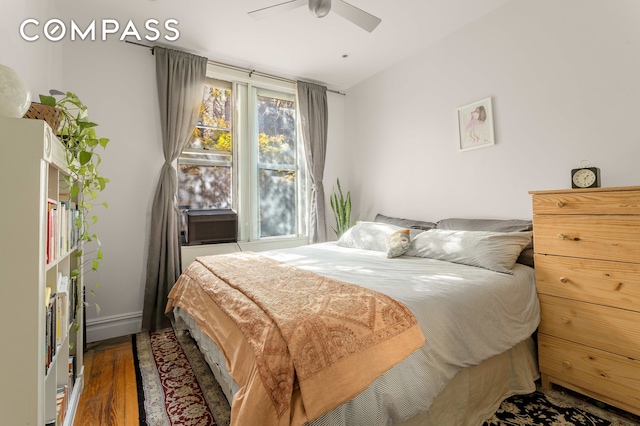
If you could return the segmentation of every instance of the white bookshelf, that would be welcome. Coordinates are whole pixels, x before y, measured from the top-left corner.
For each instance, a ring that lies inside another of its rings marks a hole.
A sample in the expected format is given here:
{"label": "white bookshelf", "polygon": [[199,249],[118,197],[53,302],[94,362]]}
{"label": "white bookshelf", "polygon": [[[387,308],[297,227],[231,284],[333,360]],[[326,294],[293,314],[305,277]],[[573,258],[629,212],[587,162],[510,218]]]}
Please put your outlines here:
{"label": "white bookshelf", "polygon": [[62,320],[60,337],[56,343],[55,355],[47,368],[46,322],[47,318],[47,286],[55,295],[60,295],[59,276],[70,276],[72,270],[80,266],[81,257],[76,257],[77,249],[73,243],[61,248],[55,257],[47,260],[48,206],[69,198],[68,185],[64,178],[67,171],[62,143],[54,136],[49,126],[43,120],[0,118],[0,192],[3,203],[0,218],[0,281],[0,339],[3,349],[0,353],[0,408],[1,424],[42,426],[56,420],[58,388],[69,384],[69,357],[75,357],[75,379],[73,387],[67,391],[66,415],[54,424],[71,426],[83,386],[83,333],[82,280],[80,276],[75,284],[79,302],[75,322],[65,321],[72,312],[67,310],[67,316],[57,315]]}

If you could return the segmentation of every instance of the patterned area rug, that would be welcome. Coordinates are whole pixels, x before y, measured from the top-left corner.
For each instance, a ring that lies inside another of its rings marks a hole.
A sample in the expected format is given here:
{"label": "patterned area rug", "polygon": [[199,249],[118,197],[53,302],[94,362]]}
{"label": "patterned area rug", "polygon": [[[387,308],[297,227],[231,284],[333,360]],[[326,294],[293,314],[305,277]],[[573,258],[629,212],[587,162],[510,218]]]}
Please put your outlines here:
{"label": "patterned area rug", "polygon": [[175,333],[171,328],[151,333],[140,333],[132,336],[138,393],[140,426],[228,426],[230,422],[230,407],[225,397],[190,335],[182,332]]}
{"label": "patterned area rug", "polygon": [[[137,378],[141,425],[158,426],[228,426],[230,422],[230,409],[227,401],[191,336],[185,332],[174,333],[171,328],[156,332],[133,335],[134,358]],[[597,407],[592,404],[561,391],[552,390],[524,395],[516,395],[505,400],[495,414],[482,426],[525,426],[532,425],[575,426],[640,426],[640,419],[630,415],[626,417]]]}
{"label": "patterned area rug", "polygon": [[619,419],[609,413],[553,390],[544,393],[537,391],[531,394],[513,396],[504,401],[492,418],[485,422],[483,426],[493,426],[512,425],[516,426],[531,425],[546,425],[563,426],[567,425],[590,426],[611,426],[632,425],[637,423],[633,422],[628,423],[623,419]]}

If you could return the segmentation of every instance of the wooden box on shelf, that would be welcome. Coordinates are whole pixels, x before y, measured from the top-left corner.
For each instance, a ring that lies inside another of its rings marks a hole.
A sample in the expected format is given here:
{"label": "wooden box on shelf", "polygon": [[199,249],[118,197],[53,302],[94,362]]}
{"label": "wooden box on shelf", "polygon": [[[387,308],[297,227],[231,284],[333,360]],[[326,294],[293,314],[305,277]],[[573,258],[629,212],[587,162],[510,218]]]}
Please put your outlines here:
{"label": "wooden box on shelf", "polygon": [[550,388],[554,383],[581,393],[636,414],[640,414],[640,187],[625,187],[540,191],[532,191],[536,283],[541,305],[541,321],[538,334],[539,362],[543,388]]}
{"label": "wooden box on shelf", "polygon": [[83,386],[82,277],[73,278],[71,271],[81,266],[82,258],[78,255],[77,236],[73,219],[75,202],[69,195],[64,146],[55,136],[46,122],[39,120],[0,117],[0,189],[4,203],[1,216],[0,269],[2,276],[2,294],[0,311],[2,351],[0,351],[0,409],[2,424],[21,425],[71,425]]}

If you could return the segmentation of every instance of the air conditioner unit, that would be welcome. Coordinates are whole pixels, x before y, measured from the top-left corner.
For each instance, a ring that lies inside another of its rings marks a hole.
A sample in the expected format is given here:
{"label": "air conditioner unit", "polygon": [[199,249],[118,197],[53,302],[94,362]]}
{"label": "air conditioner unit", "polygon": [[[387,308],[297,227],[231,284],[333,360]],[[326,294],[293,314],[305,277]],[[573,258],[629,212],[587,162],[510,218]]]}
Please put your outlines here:
{"label": "air conditioner unit", "polygon": [[186,210],[187,222],[187,233],[185,237],[187,245],[191,245],[228,242],[237,242],[237,213],[230,209],[217,209],[213,210]]}

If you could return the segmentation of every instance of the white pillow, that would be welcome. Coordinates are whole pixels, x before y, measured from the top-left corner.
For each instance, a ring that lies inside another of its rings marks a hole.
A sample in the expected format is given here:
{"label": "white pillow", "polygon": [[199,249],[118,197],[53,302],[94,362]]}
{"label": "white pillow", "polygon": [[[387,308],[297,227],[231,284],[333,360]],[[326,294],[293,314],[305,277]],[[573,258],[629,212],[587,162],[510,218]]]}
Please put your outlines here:
{"label": "white pillow", "polygon": [[345,247],[387,252],[386,240],[388,236],[395,232],[404,228],[394,225],[377,222],[373,222],[359,221],[345,232],[337,241],[337,245]]}
{"label": "white pillow", "polygon": [[532,240],[532,232],[505,232],[471,231],[434,229],[419,233],[412,242],[412,248],[405,255],[412,256],[430,258],[479,267],[498,272],[513,274],[512,269],[518,257],[522,251]]}

